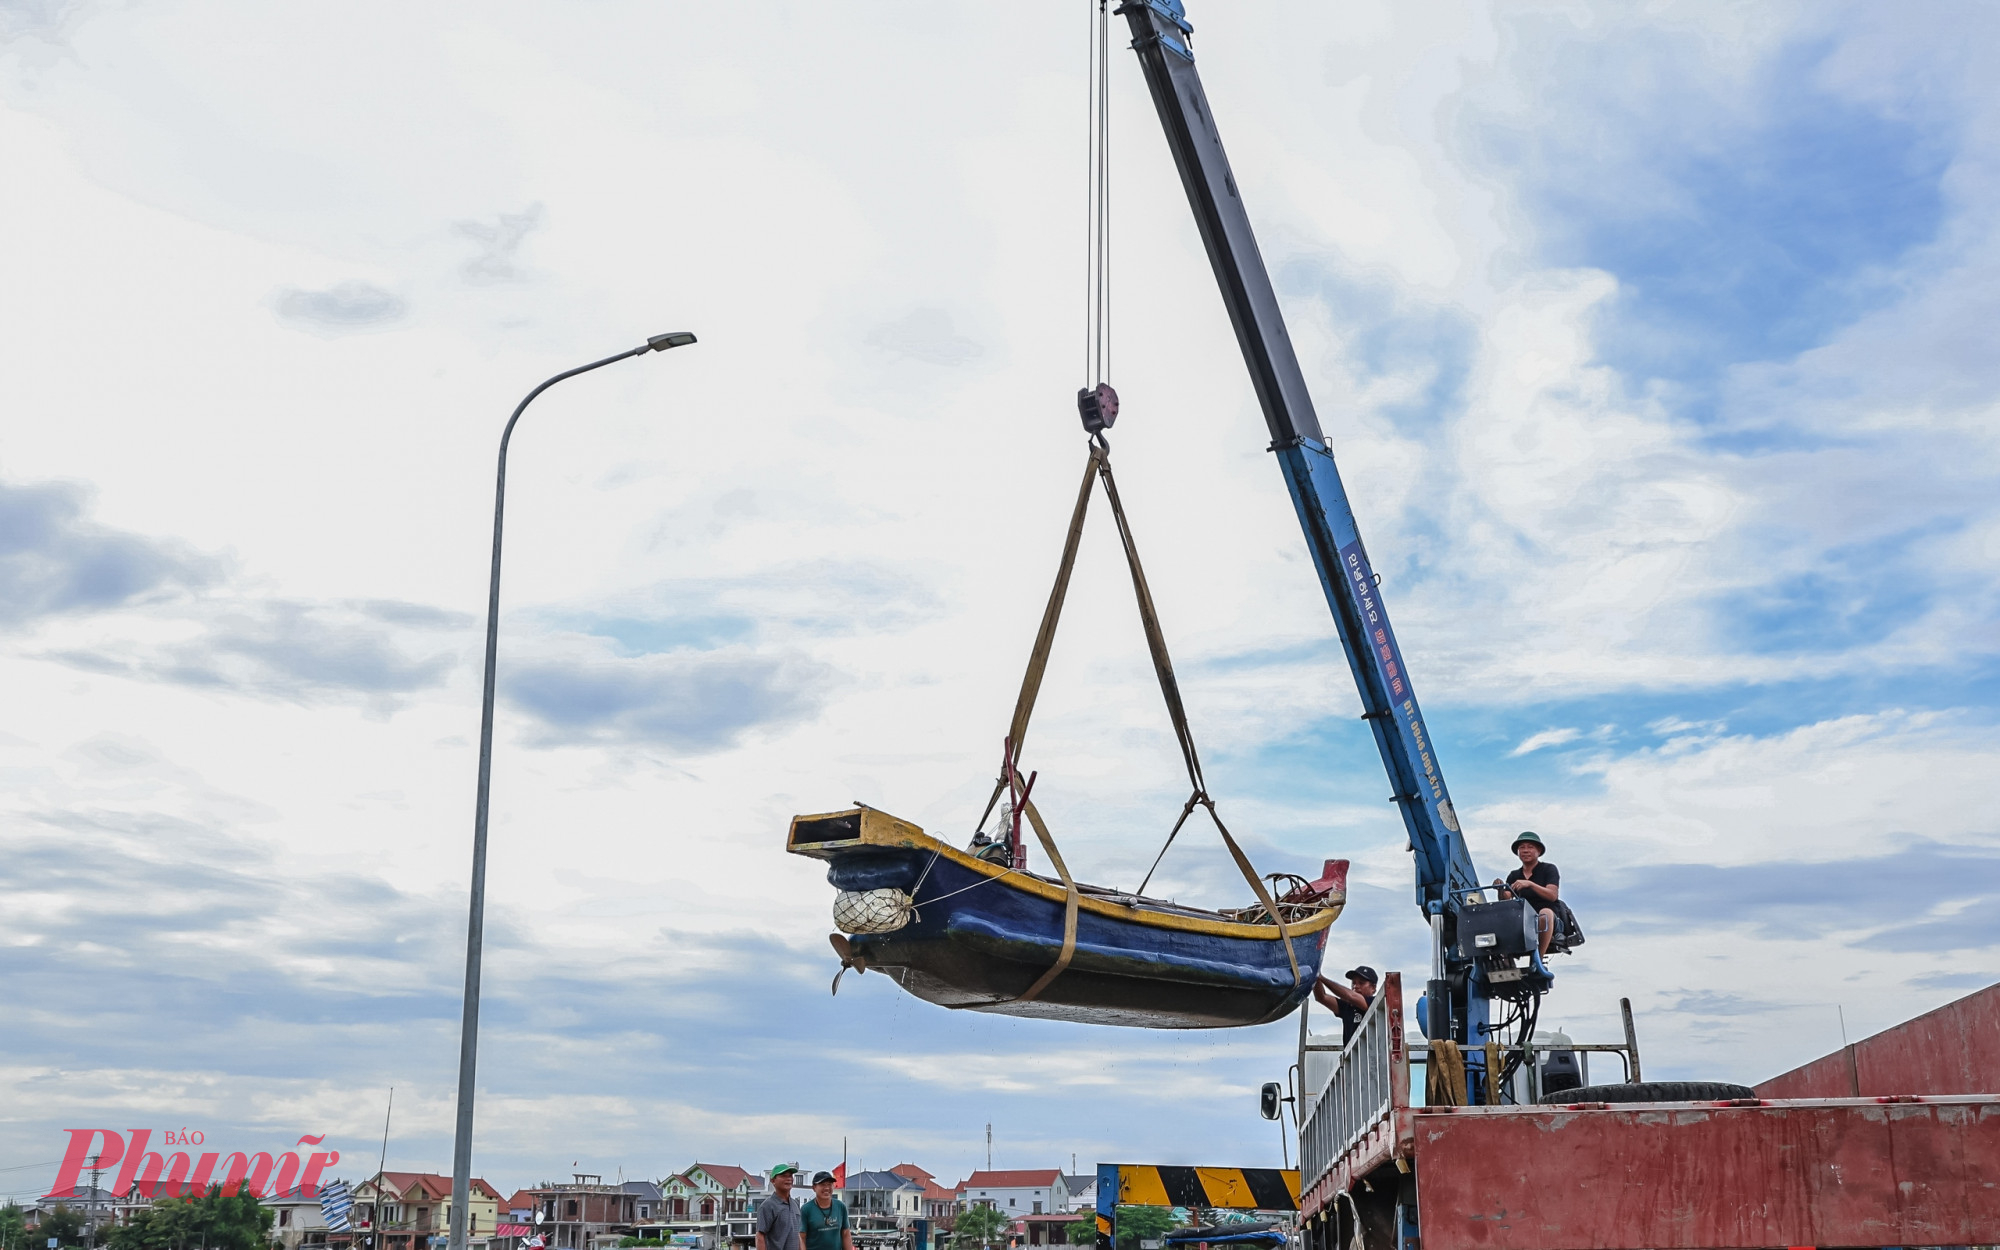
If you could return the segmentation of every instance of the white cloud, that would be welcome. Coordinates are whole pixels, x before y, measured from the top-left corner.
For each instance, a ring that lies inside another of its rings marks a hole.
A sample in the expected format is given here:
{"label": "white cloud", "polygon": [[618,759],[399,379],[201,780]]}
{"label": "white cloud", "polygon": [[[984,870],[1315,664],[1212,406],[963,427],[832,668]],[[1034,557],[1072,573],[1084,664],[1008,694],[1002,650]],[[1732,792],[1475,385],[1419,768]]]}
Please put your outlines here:
{"label": "white cloud", "polygon": [[1522,756],[1547,747],[1564,745],[1577,739],[1582,734],[1578,729],[1565,727],[1540,731],[1524,739],[1508,754],[1512,757]]}

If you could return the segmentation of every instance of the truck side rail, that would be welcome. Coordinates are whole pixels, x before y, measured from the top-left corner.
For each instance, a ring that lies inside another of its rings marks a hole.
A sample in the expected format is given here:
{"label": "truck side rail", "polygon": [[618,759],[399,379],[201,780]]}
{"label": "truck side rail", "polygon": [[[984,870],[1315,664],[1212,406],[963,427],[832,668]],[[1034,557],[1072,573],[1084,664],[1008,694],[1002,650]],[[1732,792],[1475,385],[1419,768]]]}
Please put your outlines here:
{"label": "truck side rail", "polygon": [[1404,1036],[1404,1017],[1400,973],[1390,972],[1342,1052],[1324,1086],[1318,1091],[1300,1131],[1301,1198],[1330,1183],[1332,1189],[1344,1189],[1350,1177],[1361,1176],[1395,1157],[1407,1157],[1409,1144],[1409,1069]]}

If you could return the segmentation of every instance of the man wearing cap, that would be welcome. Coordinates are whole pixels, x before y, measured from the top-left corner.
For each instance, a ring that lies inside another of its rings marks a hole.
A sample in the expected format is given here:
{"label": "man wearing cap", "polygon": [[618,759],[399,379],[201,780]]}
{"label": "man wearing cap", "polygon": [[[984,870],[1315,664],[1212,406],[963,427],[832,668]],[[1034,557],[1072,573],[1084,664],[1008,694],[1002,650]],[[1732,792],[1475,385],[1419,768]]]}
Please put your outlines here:
{"label": "man wearing cap", "polygon": [[1377,991],[1379,976],[1371,966],[1360,965],[1344,973],[1350,985],[1344,987],[1324,977],[1317,978],[1314,991],[1316,999],[1339,1016],[1343,1030],[1343,1046],[1350,1040]]}
{"label": "man wearing cap", "polygon": [[773,1192],[758,1204],[755,1219],[755,1250],[805,1250],[800,1214],[791,1197],[797,1168],[789,1164],[780,1164],[772,1168],[768,1174]]}
{"label": "man wearing cap", "polygon": [[855,1250],[847,1209],[842,1201],[834,1197],[835,1178],[830,1172],[821,1170],[812,1177],[813,1200],[805,1203],[801,1210],[805,1250]]}
{"label": "man wearing cap", "polygon": [[1543,957],[1547,957],[1556,929],[1556,909],[1560,888],[1560,873],[1556,866],[1541,859],[1546,848],[1538,834],[1528,831],[1520,834],[1513,843],[1512,850],[1521,861],[1521,867],[1510,872],[1504,882],[1496,879],[1494,884],[1502,898],[1521,898],[1536,910],[1540,952]]}

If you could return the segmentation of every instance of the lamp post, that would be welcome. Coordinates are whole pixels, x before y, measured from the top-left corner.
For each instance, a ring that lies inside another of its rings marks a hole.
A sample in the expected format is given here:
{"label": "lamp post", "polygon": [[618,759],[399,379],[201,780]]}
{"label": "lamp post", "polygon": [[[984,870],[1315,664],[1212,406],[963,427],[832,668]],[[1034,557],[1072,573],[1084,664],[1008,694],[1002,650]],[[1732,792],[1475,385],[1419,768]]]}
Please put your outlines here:
{"label": "lamp post", "polygon": [[651,336],[646,344],[555,375],[531,390],[514,410],[503,431],[499,445],[484,670],[482,710],[458,1088],[448,1250],[465,1250],[470,1186],[471,1145],[483,937],[483,917],[497,654],[497,640],[507,453],[514,427],[530,403],[555,384],[615,362],[691,344],[697,337],[688,331]]}

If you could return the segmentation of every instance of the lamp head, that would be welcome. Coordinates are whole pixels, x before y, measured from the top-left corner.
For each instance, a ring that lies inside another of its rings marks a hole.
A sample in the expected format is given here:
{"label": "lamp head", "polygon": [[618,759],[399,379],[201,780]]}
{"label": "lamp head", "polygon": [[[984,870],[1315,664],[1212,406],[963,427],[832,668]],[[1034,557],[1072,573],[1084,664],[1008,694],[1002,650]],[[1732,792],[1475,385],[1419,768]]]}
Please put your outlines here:
{"label": "lamp head", "polygon": [[692,332],[674,332],[660,335],[648,336],[647,345],[652,351],[663,352],[672,348],[693,344],[698,340]]}

